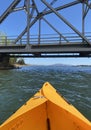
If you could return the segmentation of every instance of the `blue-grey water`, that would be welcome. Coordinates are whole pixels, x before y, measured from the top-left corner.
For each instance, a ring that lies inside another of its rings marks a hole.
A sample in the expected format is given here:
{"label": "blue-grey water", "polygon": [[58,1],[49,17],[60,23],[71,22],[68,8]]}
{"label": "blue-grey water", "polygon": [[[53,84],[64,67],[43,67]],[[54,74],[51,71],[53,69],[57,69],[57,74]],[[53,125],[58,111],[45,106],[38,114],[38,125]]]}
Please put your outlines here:
{"label": "blue-grey water", "polygon": [[58,65],[55,65],[51,66],[34,66],[22,67],[21,69],[7,70],[0,70],[0,124],[3,122],[11,115],[23,104],[36,92],[42,87],[43,83],[47,81],[51,83],[67,100],[71,103],[82,113],[90,120],[91,120],[91,67],[89,66],[70,66]]}

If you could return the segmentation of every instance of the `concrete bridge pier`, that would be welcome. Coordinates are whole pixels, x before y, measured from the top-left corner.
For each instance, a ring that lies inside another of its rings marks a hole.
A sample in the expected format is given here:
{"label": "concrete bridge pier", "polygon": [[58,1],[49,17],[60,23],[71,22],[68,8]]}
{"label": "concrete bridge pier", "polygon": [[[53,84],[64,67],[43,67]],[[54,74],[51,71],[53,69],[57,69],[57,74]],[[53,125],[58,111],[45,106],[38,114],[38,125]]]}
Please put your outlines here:
{"label": "concrete bridge pier", "polygon": [[3,53],[4,54],[0,54],[0,69],[9,69],[14,67],[12,64],[11,66],[9,60],[10,62],[10,58],[9,54]]}

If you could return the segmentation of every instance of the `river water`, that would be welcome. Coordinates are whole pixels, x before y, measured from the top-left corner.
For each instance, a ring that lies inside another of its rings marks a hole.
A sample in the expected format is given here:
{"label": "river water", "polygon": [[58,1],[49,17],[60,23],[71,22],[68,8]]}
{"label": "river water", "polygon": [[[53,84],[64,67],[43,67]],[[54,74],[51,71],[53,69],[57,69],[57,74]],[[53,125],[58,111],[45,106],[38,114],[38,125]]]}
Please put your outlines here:
{"label": "river water", "polygon": [[51,83],[67,100],[71,103],[82,113],[90,120],[91,120],[91,67],[89,66],[73,66],[57,65],[54,65],[50,66],[34,66],[22,67],[21,69],[7,70],[0,70],[0,124],[3,122],[11,115],[23,104],[36,92],[42,87],[43,83],[47,81]]}

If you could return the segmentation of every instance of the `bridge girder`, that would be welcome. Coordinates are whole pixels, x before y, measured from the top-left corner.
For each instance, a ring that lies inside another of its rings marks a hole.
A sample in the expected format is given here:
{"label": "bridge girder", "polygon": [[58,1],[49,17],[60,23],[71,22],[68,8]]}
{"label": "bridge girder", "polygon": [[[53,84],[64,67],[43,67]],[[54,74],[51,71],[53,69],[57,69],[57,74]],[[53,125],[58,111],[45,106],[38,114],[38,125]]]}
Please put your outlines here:
{"label": "bridge girder", "polygon": [[[27,26],[25,28],[16,39],[12,42],[16,44],[20,42],[18,41],[23,39],[22,38],[26,33],[27,35],[27,40],[26,44],[31,44],[30,33],[31,28],[37,23],[39,22],[38,28],[38,41],[37,46],[38,44],[39,50],[37,47],[39,53],[41,45],[41,39],[42,35],[41,32],[41,28],[43,27],[41,22],[43,21],[44,22],[50,27],[64,40],[67,45],[67,52],[66,51],[65,52],[66,48],[63,51],[63,47],[65,45],[60,46],[55,44],[56,46],[60,48],[60,50],[62,50],[57,52],[59,53],[66,53],[72,52],[70,53],[75,53],[75,47],[74,43],[72,46],[70,44],[70,42],[68,38],[60,31],[55,27],[57,26],[52,25],[52,22],[47,19],[47,15],[48,16],[51,14],[55,14],[59,19],[59,20],[63,21],[66,25],[67,26],[73,30],[77,36],[79,36],[82,41],[81,43],[89,45],[89,48],[83,48],[86,50],[84,51],[82,50],[82,46],[78,45],[79,42],[77,43],[76,48],[76,53],[78,52],[80,54],[83,52],[88,54],[90,51],[91,40],[86,37],[85,32],[85,20],[88,13],[91,8],[91,2],[88,0],[82,0],[66,1],[63,5],[60,1],[60,5],[59,7],[59,3],[57,7],[53,5],[59,1],[57,0],[50,0],[52,1],[41,0],[39,1],[41,5],[45,6],[45,8],[41,6],[41,10],[36,0],[23,0],[24,5],[21,7],[17,7],[21,1],[22,0],[14,0],[11,4],[6,10],[0,17],[0,23],[2,23],[8,15],[14,12],[24,10],[26,11],[27,19],[26,24],[27,22]],[[82,30],[80,31],[66,18],[59,12],[66,9],[67,9],[79,4],[82,5],[82,17],[81,15],[82,23]],[[48,49],[47,52],[48,53],[48,50],[52,49],[53,49],[51,44],[47,48]],[[57,53],[55,49],[55,51],[53,50],[50,51],[49,53]],[[29,54],[31,51],[31,54],[33,50],[30,48]],[[25,48],[23,51],[27,53]],[[10,50],[7,50],[7,54],[8,52]],[[46,45],[44,46],[46,49]],[[0,51],[2,54],[1,50],[0,48]],[[6,46],[7,47],[3,49],[5,49],[8,47]],[[73,45],[74,47],[72,48]],[[21,54],[21,49],[20,52]],[[33,46],[32,44],[31,46]],[[85,47],[87,46],[83,46]],[[73,49],[73,51],[71,50]],[[14,51],[16,51],[15,49]],[[41,51],[40,53],[42,53]],[[12,47],[13,49],[13,46]],[[22,46],[21,47],[22,49]],[[78,51],[77,50],[78,48]],[[18,54],[18,51],[17,52]],[[44,51],[43,52],[44,54]]]}

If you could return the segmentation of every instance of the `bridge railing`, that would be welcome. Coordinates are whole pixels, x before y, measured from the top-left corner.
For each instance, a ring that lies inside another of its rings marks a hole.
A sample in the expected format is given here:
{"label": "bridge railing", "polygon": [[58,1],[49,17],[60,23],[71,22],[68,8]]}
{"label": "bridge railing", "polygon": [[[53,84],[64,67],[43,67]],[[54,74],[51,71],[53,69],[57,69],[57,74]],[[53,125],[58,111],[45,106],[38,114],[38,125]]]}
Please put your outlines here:
{"label": "bridge railing", "polygon": [[[39,44],[61,44],[68,43],[66,44],[70,43],[68,44],[72,43],[74,44],[75,43],[82,43],[84,42],[83,39],[74,33],[64,33],[63,36],[56,34],[43,34],[39,36],[40,35],[30,35],[29,44],[36,45]],[[15,45],[17,44],[20,45],[28,44],[27,41],[27,36],[23,36],[16,44],[15,42],[15,38],[16,40],[17,36],[7,36],[9,37],[5,36],[0,36],[0,46]],[[85,37],[90,41],[91,41],[91,33],[85,33]]]}
{"label": "bridge railing", "polygon": [[[65,33],[64,36],[68,39],[69,43],[70,43],[79,42],[77,43],[82,42],[82,44],[84,40],[79,36],[74,33]],[[84,34],[84,38],[85,36],[90,42],[91,40],[91,32],[87,32]]]}
{"label": "bridge railing", "polygon": [[[74,33],[65,33],[63,34],[64,38],[60,35],[56,34],[42,34],[41,36],[37,35],[30,35],[30,39],[28,40],[30,40],[30,44],[57,44],[72,43],[80,43],[78,42],[82,43],[85,41],[80,37]],[[28,38],[24,37],[21,39],[20,40],[18,43],[22,44],[26,44],[27,43],[27,39]],[[91,41],[91,33],[85,33],[85,37],[90,41]]]}

